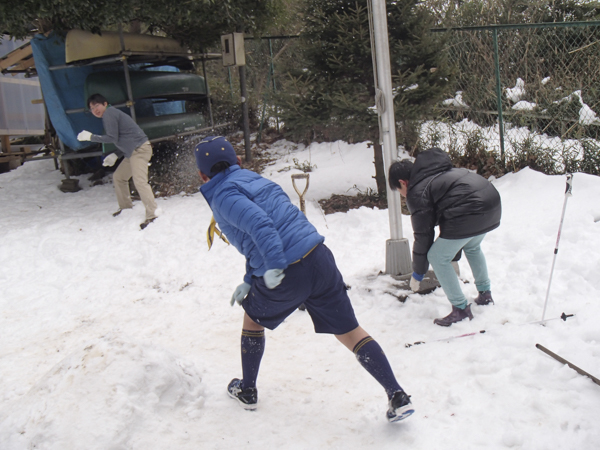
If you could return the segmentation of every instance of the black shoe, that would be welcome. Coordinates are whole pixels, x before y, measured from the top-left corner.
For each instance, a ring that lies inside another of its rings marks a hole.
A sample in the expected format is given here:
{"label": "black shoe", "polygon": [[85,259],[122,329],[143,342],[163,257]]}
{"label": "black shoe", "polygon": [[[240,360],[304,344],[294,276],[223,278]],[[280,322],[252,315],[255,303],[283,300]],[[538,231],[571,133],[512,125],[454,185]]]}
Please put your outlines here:
{"label": "black shoe", "polygon": [[115,212],[111,215],[114,217],[116,217],[120,215],[124,209],[131,209],[131,207],[127,208],[120,208]]}
{"label": "black shoe", "polygon": [[141,230],[145,229],[149,224],[153,222],[156,218],[151,218],[153,219],[148,219],[142,223],[140,225]]}
{"label": "black shoe", "polygon": [[235,378],[228,384],[227,390],[230,397],[237,400],[244,409],[249,410],[255,410],[257,407],[257,389],[253,387],[242,388],[242,380]]}
{"label": "black shoe", "polygon": [[411,402],[410,403],[410,398],[404,391],[400,390],[400,391],[395,392],[389,401],[389,408],[386,415],[389,422],[396,422],[404,419],[414,413],[414,408]]}
{"label": "black shoe", "polygon": [[473,315],[470,309],[470,304],[464,309],[460,309],[455,306],[452,306],[452,312],[447,316],[443,318],[439,318],[434,320],[434,324],[447,327],[455,323],[463,320],[468,317],[471,321],[473,319]]}
{"label": "black shoe", "polygon": [[491,304],[494,304],[494,302],[491,295],[491,290],[486,290],[488,291],[479,291],[478,297],[473,301],[478,305],[483,306]]}

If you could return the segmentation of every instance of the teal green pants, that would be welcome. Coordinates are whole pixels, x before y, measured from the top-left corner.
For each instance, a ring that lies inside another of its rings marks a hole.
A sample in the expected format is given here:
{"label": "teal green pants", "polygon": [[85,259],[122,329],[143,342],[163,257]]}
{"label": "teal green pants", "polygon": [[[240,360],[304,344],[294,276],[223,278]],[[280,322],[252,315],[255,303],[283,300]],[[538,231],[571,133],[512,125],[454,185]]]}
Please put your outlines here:
{"label": "teal green pants", "polygon": [[430,263],[440,284],[449,300],[451,304],[463,310],[467,306],[468,302],[462,291],[457,275],[451,263],[456,254],[462,249],[471,268],[478,291],[483,291],[490,290],[490,284],[485,257],[481,249],[481,243],[486,234],[485,233],[480,235],[464,239],[449,239],[437,238],[429,250],[427,256]]}

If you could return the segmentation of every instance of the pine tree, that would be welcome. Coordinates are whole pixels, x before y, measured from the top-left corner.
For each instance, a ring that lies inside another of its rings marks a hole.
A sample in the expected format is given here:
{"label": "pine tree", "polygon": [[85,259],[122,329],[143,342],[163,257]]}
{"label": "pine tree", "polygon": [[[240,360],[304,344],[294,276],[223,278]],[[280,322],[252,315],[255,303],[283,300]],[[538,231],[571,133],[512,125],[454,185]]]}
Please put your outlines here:
{"label": "pine tree", "polygon": [[[372,139],[376,136],[377,119],[375,111],[368,109],[373,105],[374,91],[366,1],[361,2],[338,0],[329,1],[309,0],[306,7],[305,24],[298,47],[298,66],[290,71],[290,80],[283,90],[283,118],[287,133],[294,139],[303,141],[344,139],[350,142],[363,139]],[[348,123],[353,121],[353,126],[349,128]]]}
{"label": "pine tree", "polygon": [[[285,131],[290,138],[304,142],[344,140],[350,142],[370,140],[374,143],[377,161],[381,161],[380,155],[378,119],[374,104],[375,95],[367,0],[307,0],[304,18],[305,25],[300,38],[296,68],[289,71],[289,80],[279,99]],[[413,147],[416,142],[414,134],[405,132],[415,129],[413,122],[426,116],[430,107],[442,97],[451,75],[439,42],[440,36],[428,33],[432,19],[427,10],[420,7],[420,0],[389,0],[387,4],[389,33],[396,116],[401,132],[399,142]],[[380,196],[386,192],[382,162],[376,169]]]}

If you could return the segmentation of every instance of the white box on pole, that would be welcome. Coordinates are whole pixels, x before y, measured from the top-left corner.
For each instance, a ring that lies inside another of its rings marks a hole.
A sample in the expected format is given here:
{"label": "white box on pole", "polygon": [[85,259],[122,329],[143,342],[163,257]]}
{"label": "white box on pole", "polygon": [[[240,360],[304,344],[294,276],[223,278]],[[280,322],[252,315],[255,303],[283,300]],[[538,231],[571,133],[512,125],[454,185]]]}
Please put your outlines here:
{"label": "white box on pole", "polygon": [[231,33],[226,35],[222,35],[221,38],[223,61],[223,66],[245,66],[244,33]]}

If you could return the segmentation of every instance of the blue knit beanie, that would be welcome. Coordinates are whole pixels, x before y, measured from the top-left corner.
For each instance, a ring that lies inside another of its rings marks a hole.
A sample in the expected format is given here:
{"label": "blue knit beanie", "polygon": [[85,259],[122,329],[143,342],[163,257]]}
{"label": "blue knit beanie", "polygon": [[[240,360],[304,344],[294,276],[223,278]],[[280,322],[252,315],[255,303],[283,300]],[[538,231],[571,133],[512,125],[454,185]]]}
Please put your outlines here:
{"label": "blue knit beanie", "polygon": [[210,171],[216,163],[224,161],[230,163],[230,165],[237,165],[238,163],[237,156],[231,144],[223,136],[208,136],[201,141],[195,148],[194,152],[198,169],[210,178],[214,177],[217,174]]}

